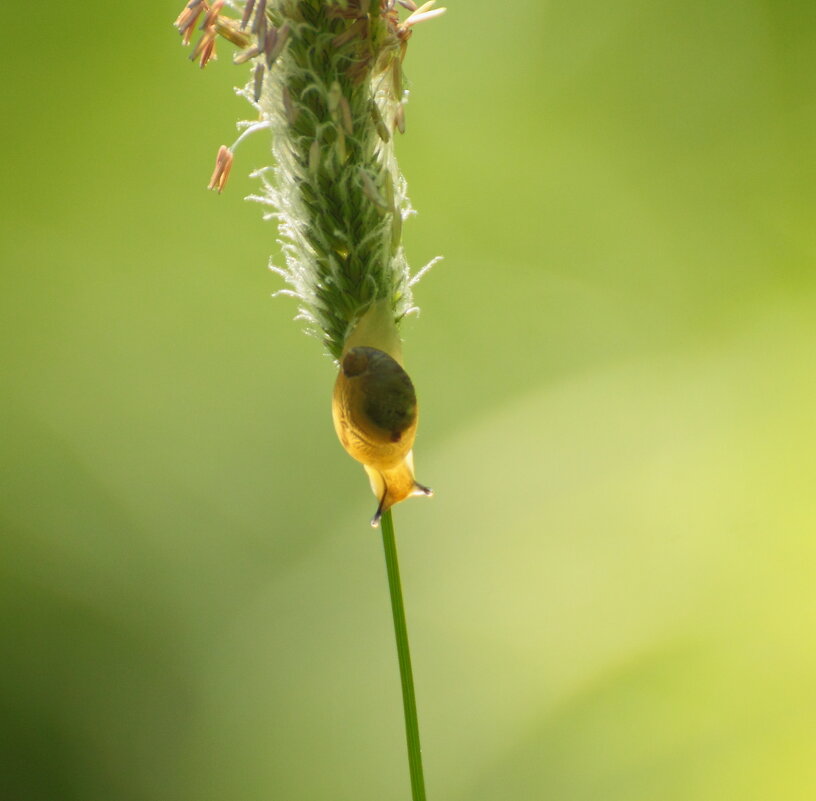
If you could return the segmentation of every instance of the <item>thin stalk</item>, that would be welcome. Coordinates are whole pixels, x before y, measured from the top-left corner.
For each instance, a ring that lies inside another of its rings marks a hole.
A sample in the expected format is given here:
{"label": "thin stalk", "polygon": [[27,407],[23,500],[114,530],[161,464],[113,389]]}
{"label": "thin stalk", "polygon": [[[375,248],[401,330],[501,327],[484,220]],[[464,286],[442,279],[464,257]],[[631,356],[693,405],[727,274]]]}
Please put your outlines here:
{"label": "thin stalk", "polygon": [[426,801],[416,703],[405,615],[392,514],[389,509],[382,516],[381,525],[399,664],[401,681],[409,766],[413,801]]}

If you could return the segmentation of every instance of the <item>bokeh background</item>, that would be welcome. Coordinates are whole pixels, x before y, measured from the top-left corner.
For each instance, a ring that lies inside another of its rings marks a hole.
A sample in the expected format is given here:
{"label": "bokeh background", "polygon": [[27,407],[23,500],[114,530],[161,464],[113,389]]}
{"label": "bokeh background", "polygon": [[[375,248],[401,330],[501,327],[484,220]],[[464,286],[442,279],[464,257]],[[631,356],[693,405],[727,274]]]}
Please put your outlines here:
{"label": "bokeh background", "polygon": [[[405,326],[406,354],[424,409],[416,453],[419,475],[438,495],[399,506],[396,514],[430,798],[451,801],[811,801],[816,795],[816,490],[816,228],[816,5],[810,0],[517,0],[511,3],[450,0],[448,16],[415,30],[406,64],[412,94],[400,156],[418,214],[405,230],[413,266],[446,256],[416,289],[422,315]],[[243,146],[224,196],[204,192],[216,151],[249,109],[231,90],[246,77],[226,56],[203,73],[188,62],[170,23],[180,8],[168,0],[115,4],[35,3],[6,12],[0,54],[3,170],[0,296],[0,799],[11,801],[377,801],[409,798],[397,668],[380,543],[367,522],[375,507],[362,472],[336,444],[328,415],[333,366],[291,320],[295,310],[266,266],[277,233],[243,197],[256,188],[247,173],[269,161],[263,135]]]}

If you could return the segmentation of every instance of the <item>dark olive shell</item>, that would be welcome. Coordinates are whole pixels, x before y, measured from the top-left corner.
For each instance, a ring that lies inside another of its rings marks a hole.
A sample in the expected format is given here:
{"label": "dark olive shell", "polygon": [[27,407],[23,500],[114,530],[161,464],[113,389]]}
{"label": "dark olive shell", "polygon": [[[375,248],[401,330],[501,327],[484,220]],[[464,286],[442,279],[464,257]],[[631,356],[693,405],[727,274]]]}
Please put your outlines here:
{"label": "dark olive shell", "polygon": [[343,359],[342,368],[344,375],[355,383],[363,398],[362,411],[372,424],[388,432],[392,441],[399,441],[401,434],[415,424],[417,413],[417,401],[414,386],[408,374],[389,354],[374,348],[361,346],[350,349]]}

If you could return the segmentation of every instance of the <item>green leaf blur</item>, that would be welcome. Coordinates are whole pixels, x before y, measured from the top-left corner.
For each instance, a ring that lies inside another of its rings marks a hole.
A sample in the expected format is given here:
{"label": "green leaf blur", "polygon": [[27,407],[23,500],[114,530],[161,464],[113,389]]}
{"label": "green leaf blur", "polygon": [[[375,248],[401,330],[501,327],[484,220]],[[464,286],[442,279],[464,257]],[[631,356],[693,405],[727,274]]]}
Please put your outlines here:
{"label": "green leaf blur", "polygon": [[[399,155],[417,215],[406,227],[408,257],[415,269],[439,253],[446,257],[415,289],[422,315],[405,326],[405,358],[421,400],[416,476],[436,489],[435,499],[411,501],[395,509],[429,795],[433,801],[811,801],[816,795],[816,593],[814,583],[816,496],[816,5],[810,0],[676,0],[451,2],[446,17],[416,27],[405,63],[412,93]],[[247,173],[268,162],[263,134],[241,148],[223,196],[204,191],[217,150],[249,108],[230,89],[247,77],[220,44],[220,61],[202,72],[188,62],[171,24],[181,4],[39,3],[6,11],[1,55],[4,177],[0,223],[0,798],[18,801],[378,801],[409,798],[398,674],[380,541],[367,522],[376,505],[363,474],[336,443],[329,415],[333,368],[317,342],[303,336],[266,260],[277,256],[274,227],[243,197],[256,189]]]}

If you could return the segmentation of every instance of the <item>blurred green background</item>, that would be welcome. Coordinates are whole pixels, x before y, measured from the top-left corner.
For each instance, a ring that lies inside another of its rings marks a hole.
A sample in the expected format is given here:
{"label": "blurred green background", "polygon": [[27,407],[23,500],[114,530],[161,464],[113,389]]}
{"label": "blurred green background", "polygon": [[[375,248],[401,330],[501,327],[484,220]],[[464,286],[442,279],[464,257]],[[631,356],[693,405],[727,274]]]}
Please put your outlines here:
{"label": "blurred green background", "polygon": [[[448,16],[415,30],[406,63],[412,94],[400,156],[419,215],[406,227],[407,248],[415,269],[439,253],[446,257],[416,289],[423,315],[405,326],[407,360],[424,408],[416,452],[418,474],[438,495],[399,506],[396,513],[430,799],[451,801],[795,801],[816,798],[816,591],[814,587],[816,487],[816,5],[810,0],[520,0],[508,4],[450,0]],[[0,344],[0,799],[11,801],[377,801],[409,798],[396,659],[380,542],[367,523],[375,505],[362,472],[336,444],[328,413],[333,366],[292,322],[293,302],[269,297],[281,284],[265,267],[277,233],[243,197],[256,187],[246,174],[269,161],[262,134],[241,149],[225,195],[204,192],[218,145],[233,141],[234,121],[250,111],[231,91],[246,75],[226,57],[203,73],[189,63],[170,24],[181,6],[166,0],[113,4],[35,3],[3,15]]]}

